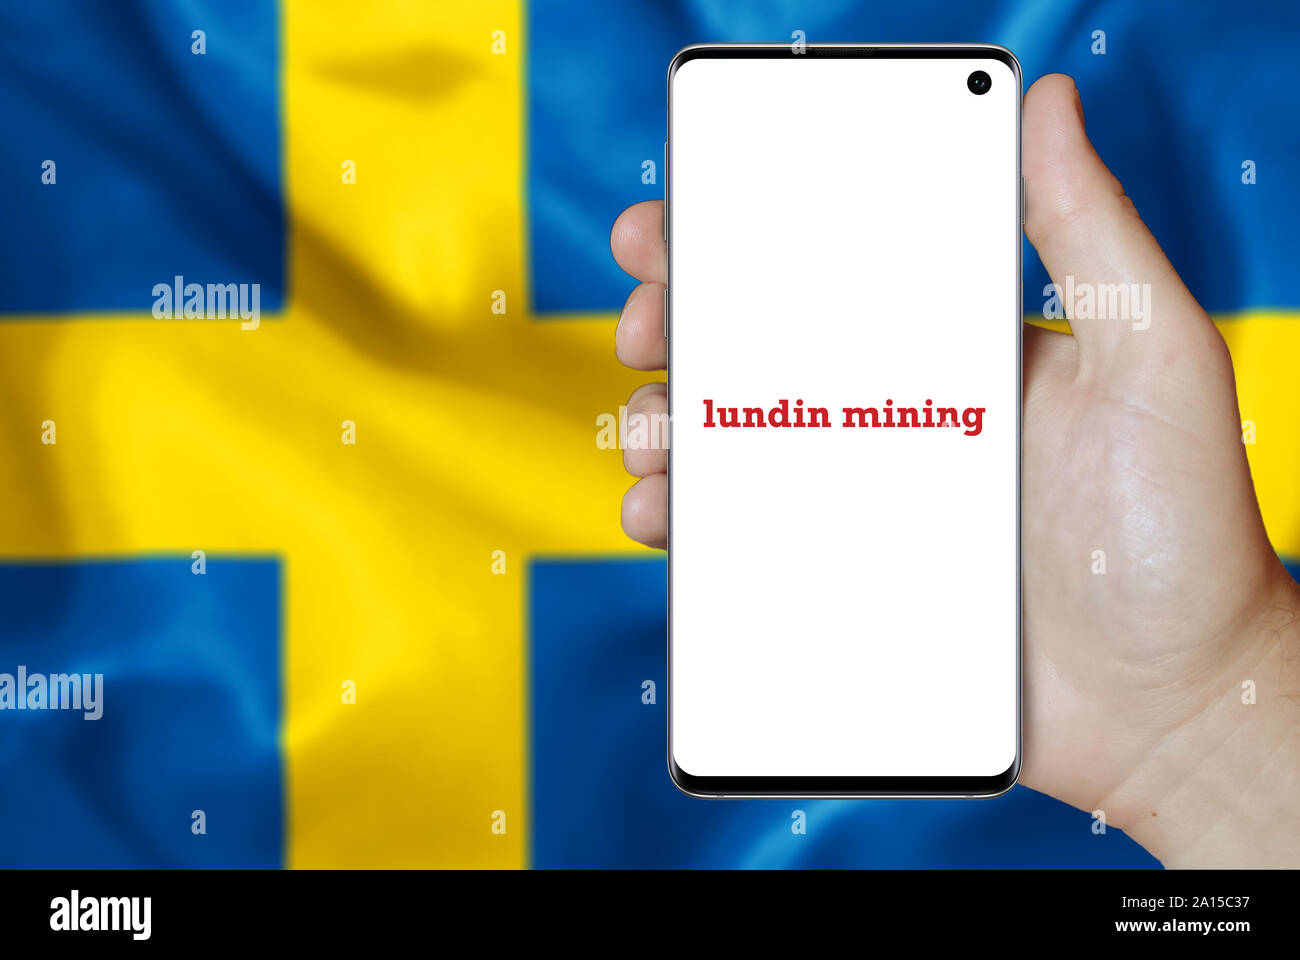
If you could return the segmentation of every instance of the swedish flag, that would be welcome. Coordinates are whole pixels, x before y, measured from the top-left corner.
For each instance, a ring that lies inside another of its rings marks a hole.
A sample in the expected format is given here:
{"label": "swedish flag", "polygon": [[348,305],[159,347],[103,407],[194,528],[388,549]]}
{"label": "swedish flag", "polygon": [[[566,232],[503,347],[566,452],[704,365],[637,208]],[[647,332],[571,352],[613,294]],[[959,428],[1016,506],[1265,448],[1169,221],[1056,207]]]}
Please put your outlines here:
{"label": "swedish flag", "polygon": [[[631,283],[610,262],[605,238],[625,205],[661,195],[665,64],[687,42],[787,40],[988,40],[1016,50],[1030,79],[1051,69],[1074,73],[1088,103],[1090,132],[1197,298],[1216,315],[1234,353],[1255,481],[1273,544],[1300,559],[1300,401],[1293,371],[1300,344],[1296,89],[1300,9],[1283,2],[1200,10],[1181,4],[703,2],[619,5],[562,0],[408,3],[49,0],[0,12],[0,147],[8,225],[1,268],[0,669],[25,708],[0,710],[0,863],[6,866],[757,866],[1156,865],[1118,832],[1098,844],[1085,815],[1023,788],[994,803],[822,802],[805,804],[810,835],[791,835],[789,802],[702,803],[677,795],[663,766],[664,604],[663,559],[623,539],[616,506],[628,483],[618,454],[596,446],[597,417],[615,410],[641,379],[613,362],[613,321]],[[1048,281],[1027,247],[1026,305]],[[71,710],[72,676],[84,702],[100,676],[97,710]]]}

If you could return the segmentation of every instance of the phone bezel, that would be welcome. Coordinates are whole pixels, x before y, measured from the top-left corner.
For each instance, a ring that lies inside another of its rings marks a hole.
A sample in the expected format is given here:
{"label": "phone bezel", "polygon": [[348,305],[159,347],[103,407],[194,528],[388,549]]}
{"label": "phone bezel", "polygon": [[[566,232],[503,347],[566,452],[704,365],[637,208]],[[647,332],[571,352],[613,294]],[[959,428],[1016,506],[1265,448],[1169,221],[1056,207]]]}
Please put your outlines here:
{"label": "phone bezel", "polygon": [[[1010,790],[1019,777],[1023,751],[1023,622],[1021,520],[1023,412],[1017,409],[1017,504],[1016,523],[1017,607],[1020,611],[1016,640],[1016,749],[1012,764],[1000,774],[990,777],[941,776],[927,777],[694,776],[678,767],[672,749],[672,443],[668,448],[667,535],[667,601],[668,605],[667,684],[668,731],[667,756],[670,779],[684,794],[702,798],[778,797],[857,798],[993,798]],[[793,44],[702,44],[685,47],[671,59],[667,77],[667,112],[668,134],[665,146],[664,237],[667,251],[671,249],[672,171],[672,84],[675,73],[688,60],[704,58],[776,58],[780,57],[843,58],[986,58],[1006,64],[1015,76],[1018,100],[1023,99],[1023,78],[1019,62],[1009,48],[988,44],[805,44],[802,53],[793,53]],[[1017,341],[1017,396],[1023,393],[1023,299],[1020,227],[1012,241],[1016,251],[1015,273]],[[674,408],[672,368],[673,340],[671,333],[672,259],[667,255],[668,277],[664,309],[664,330],[667,341],[667,401],[670,424]],[[1016,112],[1016,175],[1020,208],[1017,223],[1024,224],[1023,180],[1021,161],[1021,111]]]}

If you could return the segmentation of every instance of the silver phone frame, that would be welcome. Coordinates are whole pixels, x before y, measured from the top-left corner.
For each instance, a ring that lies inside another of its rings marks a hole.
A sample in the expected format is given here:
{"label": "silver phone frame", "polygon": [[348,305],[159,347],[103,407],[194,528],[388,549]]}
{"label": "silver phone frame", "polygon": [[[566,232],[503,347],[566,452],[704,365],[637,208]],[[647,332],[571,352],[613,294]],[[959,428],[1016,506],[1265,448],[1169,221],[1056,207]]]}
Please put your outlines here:
{"label": "silver phone frame", "polygon": [[[1001,780],[1005,775],[1008,782],[990,790],[918,790],[914,789],[826,790],[725,790],[716,792],[693,789],[677,776],[693,777],[675,765],[672,743],[673,694],[672,653],[672,495],[673,481],[671,433],[668,445],[666,534],[667,572],[667,765],[671,781],[684,795],[706,799],[759,798],[817,799],[910,798],[924,799],[993,798],[1008,792],[1019,779],[1023,758],[1023,550],[1022,539],[1023,407],[1023,265],[1022,230],[1018,228],[1014,239],[1017,340],[1017,394],[1022,400],[1017,412],[1016,604],[1018,611],[1016,645],[1016,750],[1013,762],[1006,774],[986,779]],[[679,50],[671,60],[667,75],[667,135],[664,151],[664,234],[667,277],[664,306],[664,334],[667,341],[667,399],[670,430],[673,419],[673,340],[671,336],[672,294],[671,216],[672,164],[672,81],[678,67],[702,52],[724,56],[754,51],[759,55],[788,51],[791,56],[823,56],[868,57],[884,49],[892,55],[909,51],[954,51],[949,54],[928,54],[933,57],[956,57],[968,53],[977,57],[982,53],[1009,65],[1016,78],[1018,100],[1023,101],[1023,72],[1014,52],[1000,45],[979,43],[804,43],[804,53],[794,54],[792,44],[778,43],[692,44]],[[1023,227],[1025,212],[1024,187],[1021,147],[1022,110],[1016,112],[1016,177],[1019,182],[1019,226]],[[832,779],[919,779],[923,778],[849,778]],[[705,777],[695,779],[745,779]]]}

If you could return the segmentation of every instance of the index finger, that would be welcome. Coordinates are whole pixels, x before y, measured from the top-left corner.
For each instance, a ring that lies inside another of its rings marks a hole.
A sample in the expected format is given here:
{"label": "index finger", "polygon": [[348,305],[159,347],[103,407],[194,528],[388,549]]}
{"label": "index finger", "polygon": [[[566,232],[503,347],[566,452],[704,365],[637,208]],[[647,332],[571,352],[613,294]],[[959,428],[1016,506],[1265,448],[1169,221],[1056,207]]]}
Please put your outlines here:
{"label": "index finger", "polygon": [[664,220],[663,200],[654,200],[637,203],[623,211],[614,223],[611,234],[611,249],[616,261],[623,270],[640,281],[667,284],[666,246],[663,238]]}

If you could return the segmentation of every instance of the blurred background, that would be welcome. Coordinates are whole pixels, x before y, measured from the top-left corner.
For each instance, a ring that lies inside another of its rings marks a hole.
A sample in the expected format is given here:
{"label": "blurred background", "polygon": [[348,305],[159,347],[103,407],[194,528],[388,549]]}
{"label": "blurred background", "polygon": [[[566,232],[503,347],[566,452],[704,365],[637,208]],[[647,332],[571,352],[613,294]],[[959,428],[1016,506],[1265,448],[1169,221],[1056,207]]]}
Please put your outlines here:
{"label": "blurred background", "polygon": [[[0,271],[0,673],[103,673],[103,718],[52,710],[0,711],[0,865],[15,867],[651,866],[1158,867],[1117,828],[1095,835],[1091,816],[1022,787],[995,801],[697,801],[678,794],[665,773],[665,568],[662,556],[623,539],[618,504],[629,483],[618,451],[597,447],[597,417],[614,413],[645,376],[620,369],[613,356],[614,320],[632,284],[608,255],[608,227],[625,205],[661,196],[667,62],[684,44],[720,41],[995,42],[1018,54],[1027,80],[1058,70],[1078,79],[1091,136],[1194,293],[1220,324],[1234,353],[1243,416],[1256,426],[1250,457],[1269,532],[1283,558],[1300,560],[1300,393],[1298,115],[1300,11],[1292,2],[869,2],[793,0],[335,2],[331,0],[49,0],[0,8],[0,156],[7,232]],[[262,318],[256,330],[227,319],[154,319],[154,287],[184,282],[259,284]],[[1025,312],[1041,316],[1046,273],[1026,246]],[[792,810],[807,811],[807,835],[791,834]]]}

